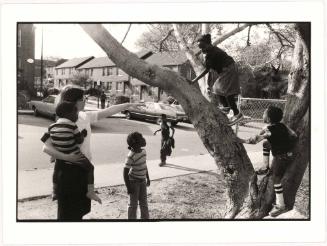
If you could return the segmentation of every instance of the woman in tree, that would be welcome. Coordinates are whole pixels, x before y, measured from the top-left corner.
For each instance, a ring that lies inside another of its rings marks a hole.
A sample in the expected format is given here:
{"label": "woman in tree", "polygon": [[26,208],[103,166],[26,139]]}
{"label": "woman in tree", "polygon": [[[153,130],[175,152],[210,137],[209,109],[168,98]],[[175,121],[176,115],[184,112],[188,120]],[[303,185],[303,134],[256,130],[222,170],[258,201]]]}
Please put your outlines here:
{"label": "woman in tree", "polygon": [[208,83],[208,90],[211,97],[214,102],[218,99],[223,106],[222,111],[228,115],[229,112],[231,108],[234,114],[230,121],[230,125],[233,125],[242,120],[243,114],[239,112],[235,101],[235,97],[240,93],[240,87],[237,67],[235,63],[234,59],[221,49],[217,47],[212,45],[211,40],[211,34],[205,34],[200,37],[198,41],[198,45],[201,50],[205,55],[205,70],[194,79],[193,78],[192,82],[196,82],[204,76],[209,72]]}
{"label": "woman in tree", "polygon": [[[65,101],[74,103],[77,109],[78,117],[76,124],[79,130],[80,131],[87,130],[87,135],[80,147],[80,151],[77,155],[76,153],[65,154],[59,151],[54,147],[49,138],[45,143],[43,147],[43,151],[54,158],[61,168],[58,170],[56,179],[57,183],[57,199],[58,205],[57,216],[58,220],[65,221],[80,221],[84,215],[90,212],[91,208],[91,200],[86,196],[88,185],[87,172],[79,165],[73,165],[79,162],[83,162],[85,157],[91,161],[92,159],[90,142],[91,132],[91,124],[107,117],[115,114],[135,105],[143,105],[145,104],[132,103],[128,103],[112,106],[102,110],[85,112],[83,111],[85,104],[84,90],[78,87],[70,85],[64,87],[59,96],[59,103]],[[70,165],[61,165],[60,163],[65,161],[73,164]]]}

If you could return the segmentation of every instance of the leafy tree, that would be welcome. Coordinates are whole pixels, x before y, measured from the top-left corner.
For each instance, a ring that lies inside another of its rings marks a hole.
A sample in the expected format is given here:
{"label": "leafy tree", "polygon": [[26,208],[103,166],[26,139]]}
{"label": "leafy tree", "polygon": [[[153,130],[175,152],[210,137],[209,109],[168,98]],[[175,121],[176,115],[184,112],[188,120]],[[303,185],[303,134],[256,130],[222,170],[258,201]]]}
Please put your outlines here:
{"label": "leafy tree", "polygon": [[[175,72],[146,62],[124,48],[99,24],[81,24],[82,27],[90,36],[107,54],[114,63],[128,74],[152,86],[160,87],[172,96],[177,99],[189,117],[203,143],[215,161],[219,171],[226,182],[228,198],[225,218],[263,218],[271,208],[274,196],[271,177],[267,175],[258,186],[257,177],[243,145],[237,139],[234,132],[227,124],[228,120],[224,114],[218,110],[203,96],[200,89],[201,85],[190,84],[186,79]],[[286,196],[286,203],[290,208],[294,205],[295,195],[309,161],[309,84],[309,71],[310,23],[297,23],[296,28],[296,40],[291,73],[289,79],[289,87],[284,118],[284,122],[298,133],[299,139],[295,152],[296,156],[295,160],[287,170],[282,181]],[[174,25],[174,31],[180,47],[185,51],[196,72],[201,71],[201,63],[196,56],[196,53],[190,51],[178,31],[178,25]],[[249,27],[244,24],[223,37],[227,38],[234,33]],[[213,43],[217,43],[217,39]]]}
{"label": "leafy tree", "polygon": [[77,73],[75,74],[74,74],[71,80],[72,84],[74,84],[85,88],[86,89],[91,83],[90,77],[86,74],[82,73]]}

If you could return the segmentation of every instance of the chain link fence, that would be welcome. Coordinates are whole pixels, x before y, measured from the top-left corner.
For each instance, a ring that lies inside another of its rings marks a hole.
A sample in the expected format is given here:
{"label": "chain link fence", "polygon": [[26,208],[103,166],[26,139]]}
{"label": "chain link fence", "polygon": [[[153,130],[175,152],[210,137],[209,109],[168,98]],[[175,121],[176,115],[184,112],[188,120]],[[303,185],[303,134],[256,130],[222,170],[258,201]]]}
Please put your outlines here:
{"label": "chain link fence", "polygon": [[[252,136],[258,133],[258,130],[263,128],[265,124],[263,121],[263,114],[265,110],[268,106],[276,106],[284,110],[286,100],[276,99],[247,98],[238,97],[238,104],[240,112],[244,114],[244,119],[240,123],[236,124],[235,128],[235,132],[240,138],[245,135],[248,137]],[[259,169],[263,164],[263,159],[262,144],[264,143],[259,143],[258,151],[251,152],[251,159],[255,169]],[[272,161],[272,155],[269,160]],[[253,127],[255,129],[249,129]]]}
{"label": "chain link fence", "polygon": [[263,118],[262,117],[265,110],[268,106],[276,106],[284,110],[286,100],[276,99],[271,99],[249,98],[245,98],[239,97],[238,99],[238,103],[240,111],[244,115],[244,119],[241,123],[240,125],[245,125],[250,122],[263,122]]}

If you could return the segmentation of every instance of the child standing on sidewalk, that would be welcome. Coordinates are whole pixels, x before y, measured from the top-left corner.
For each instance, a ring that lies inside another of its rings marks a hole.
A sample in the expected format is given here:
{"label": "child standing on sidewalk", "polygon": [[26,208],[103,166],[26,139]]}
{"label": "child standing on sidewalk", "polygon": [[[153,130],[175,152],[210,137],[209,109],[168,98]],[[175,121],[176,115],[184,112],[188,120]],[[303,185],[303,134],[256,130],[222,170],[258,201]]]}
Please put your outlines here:
{"label": "child standing on sidewalk", "polygon": [[270,145],[273,157],[272,164],[272,172],[274,185],[274,189],[276,197],[276,203],[273,207],[269,214],[270,216],[275,217],[282,213],[287,211],[284,200],[283,191],[281,180],[285,172],[288,165],[292,162],[294,158],[293,149],[297,137],[296,133],[285,125],[281,121],[283,117],[283,112],[279,107],[270,106],[264,111],[263,118],[264,122],[268,124],[259,134],[246,140],[241,140],[242,142],[250,144],[255,144],[265,139],[267,139]]}
{"label": "child standing on sidewalk", "polygon": [[146,142],[143,136],[138,132],[132,132],[127,136],[127,141],[129,152],[126,160],[123,174],[126,187],[129,195],[128,214],[128,219],[137,219],[137,208],[139,202],[141,214],[141,219],[149,219],[148,205],[147,198],[147,186],[150,186],[150,180],[146,163],[146,150],[141,148],[146,146]]}
{"label": "child standing on sidewalk", "polygon": [[[66,154],[73,153],[80,153],[79,144],[82,144],[88,132],[84,129],[81,133],[78,129],[76,122],[78,118],[77,108],[73,103],[64,101],[58,104],[56,108],[56,114],[59,118],[55,123],[50,125],[47,133],[45,133],[41,140],[44,142],[49,138],[56,149],[61,152]],[[78,164],[87,172],[88,186],[88,190],[86,195],[89,199],[97,201],[101,204],[101,200],[94,191],[94,167],[90,161],[85,157],[82,162]],[[72,165],[72,163],[66,162],[60,163],[56,162],[55,164],[53,176],[53,198],[55,201],[57,194],[57,182],[56,178],[58,175],[59,169],[59,165]]]}

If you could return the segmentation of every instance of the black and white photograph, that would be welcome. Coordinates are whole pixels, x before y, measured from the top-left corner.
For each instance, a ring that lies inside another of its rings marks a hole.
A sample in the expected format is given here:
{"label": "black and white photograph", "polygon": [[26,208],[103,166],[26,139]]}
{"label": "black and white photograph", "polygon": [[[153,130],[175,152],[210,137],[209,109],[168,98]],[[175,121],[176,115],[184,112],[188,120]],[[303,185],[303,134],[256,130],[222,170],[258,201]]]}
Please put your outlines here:
{"label": "black and white photograph", "polygon": [[[230,12],[223,17],[212,18],[153,18],[140,17],[143,9],[138,5],[130,18],[119,18],[118,12],[126,5],[113,3],[116,14],[114,18],[104,18],[104,7],[89,5],[100,11],[98,18],[82,17],[89,7],[76,8],[75,18],[54,18],[54,13],[42,14],[43,18],[33,17],[32,11],[23,18],[13,18],[3,31],[10,30],[11,42],[10,75],[12,87],[2,99],[2,110],[9,101],[15,108],[8,118],[11,122],[10,128],[2,127],[2,132],[15,130],[15,137],[8,141],[3,138],[2,145],[15,146],[10,152],[10,169],[2,168],[4,209],[13,211],[4,215],[11,228],[19,227],[28,242],[42,243],[47,233],[37,239],[27,232],[32,229],[70,231],[76,226],[81,231],[53,239],[50,243],[122,243],[124,229],[129,231],[137,228],[126,241],[130,243],[145,243],[144,239],[134,238],[146,228],[157,231],[149,237],[151,244],[163,225],[166,234],[171,227],[172,239],[163,237],[163,243],[184,242],[211,242],[214,234],[202,240],[193,233],[203,227],[205,235],[216,230],[230,231],[217,241],[240,243],[243,235],[247,242],[265,242],[269,233],[272,242],[287,242],[287,234],[275,239],[272,235],[287,228],[302,228],[306,223],[318,228],[323,219],[317,219],[320,210],[325,211],[325,176],[324,131],[315,122],[325,120],[325,106],[321,90],[325,91],[324,74],[317,80],[322,55],[316,59],[317,47],[312,44],[323,44],[317,37],[317,20],[321,14],[311,18],[277,18],[242,18]],[[108,226],[114,239],[101,242],[102,236],[92,242],[93,235],[87,242],[88,231],[98,228],[94,236]],[[302,242],[312,237],[298,233],[290,242]],[[317,181],[321,184],[322,203],[317,205]],[[248,235],[255,227],[260,227],[257,237]],[[11,242],[15,242],[12,233],[8,233]],[[5,77],[10,71],[2,67]],[[49,6],[40,7],[51,12]],[[62,16],[69,16],[65,9]],[[321,235],[321,228],[314,233]],[[174,12],[181,9],[177,4]],[[113,235],[116,229],[121,234]],[[237,231],[242,231],[237,240]]]}
{"label": "black and white photograph", "polygon": [[[310,219],[310,172],[310,23],[251,23],[73,23],[17,23],[18,72],[17,77],[18,115],[18,220],[136,220],[162,220],[269,219]],[[62,37],[60,42],[54,37]]]}

